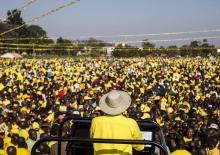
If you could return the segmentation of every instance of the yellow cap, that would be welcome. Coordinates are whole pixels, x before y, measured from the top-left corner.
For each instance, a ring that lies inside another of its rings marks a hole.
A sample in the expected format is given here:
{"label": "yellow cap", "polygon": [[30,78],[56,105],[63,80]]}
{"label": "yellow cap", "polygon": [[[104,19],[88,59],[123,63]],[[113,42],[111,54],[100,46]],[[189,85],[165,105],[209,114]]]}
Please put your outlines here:
{"label": "yellow cap", "polygon": [[167,110],[168,115],[169,114],[173,113],[173,111],[174,111],[172,107],[168,107]]}
{"label": "yellow cap", "polygon": [[142,115],[141,119],[149,119],[151,117],[149,113],[143,113],[143,117]]}
{"label": "yellow cap", "polygon": [[41,129],[40,128],[40,127],[39,123],[35,122],[33,122],[32,125],[32,129],[37,130]]}

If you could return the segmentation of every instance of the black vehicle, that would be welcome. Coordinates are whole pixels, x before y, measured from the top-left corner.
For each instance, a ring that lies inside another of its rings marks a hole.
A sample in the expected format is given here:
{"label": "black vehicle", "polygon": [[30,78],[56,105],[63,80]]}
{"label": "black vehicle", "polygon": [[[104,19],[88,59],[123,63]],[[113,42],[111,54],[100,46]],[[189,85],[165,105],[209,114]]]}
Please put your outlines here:
{"label": "black vehicle", "polygon": [[[89,138],[89,132],[91,123],[91,119],[87,118],[82,118],[68,117],[60,124],[59,131],[59,135],[56,137],[49,137],[43,138],[36,142],[32,149],[31,153],[32,155],[36,155],[37,153],[36,151],[39,145],[44,142],[53,141],[58,141],[58,155],[61,155],[61,143],[64,142],[68,142],[67,146],[66,147],[66,154],[69,155],[78,155],[76,154],[85,155],[93,155],[93,143],[107,143],[128,144],[144,144],[146,148],[142,151],[133,151],[133,155],[141,155],[145,154],[149,155],[168,155],[169,151],[168,147],[167,147],[163,133],[159,125],[152,121],[145,120],[141,120],[137,121],[144,138],[144,140],[134,140],[112,139],[94,139]],[[65,136],[62,136],[62,129],[64,124],[69,121],[73,121],[73,125],[71,126],[71,130],[69,135]]]}

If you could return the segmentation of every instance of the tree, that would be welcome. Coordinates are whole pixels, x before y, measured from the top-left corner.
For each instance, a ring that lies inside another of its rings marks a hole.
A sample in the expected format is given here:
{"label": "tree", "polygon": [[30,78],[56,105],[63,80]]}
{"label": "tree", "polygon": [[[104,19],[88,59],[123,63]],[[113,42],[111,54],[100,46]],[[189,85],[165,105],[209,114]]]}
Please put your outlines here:
{"label": "tree", "polygon": [[155,48],[155,44],[149,42],[148,39],[144,39],[146,40],[143,40],[142,45],[143,48]]}
{"label": "tree", "polygon": [[197,40],[193,41],[190,43],[191,48],[192,47],[198,47],[202,44],[201,43],[200,41],[195,41]]}
{"label": "tree", "polygon": [[67,39],[62,39],[64,38],[61,37],[57,38],[57,39],[56,43],[59,44],[65,44],[72,45],[72,41]]}
{"label": "tree", "polygon": [[[7,13],[7,15],[5,23],[7,24],[7,28],[8,30],[12,28],[14,28],[21,25],[25,24],[26,23],[23,20],[22,16],[21,18],[21,11],[16,9],[12,10],[9,10]],[[26,26],[26,25],[23,26],[23,27],[8,33],[7,35],[11,36],[12,37],[28,37],[28,32]]]}
{"label": "tree", "polygon": [[119,44],[115,49],[113,52],[113,56],[118,57],[133,57],[142,56],[142,53],[137,49],[139,48],[135,47],[125,44],[124,46],[121,44]]}
{"label": "tree", "polygon": [[94,38],[88,38],[90,39],[86,40],[79,41],[79,44],[84,46],[93,47],[100,47],[110,46],[114,45],[107,42],[100,40],[98,40]]}
{"label": "tree", "polygon": [[62,37],[59,37],[56,42],[56,45],[53,47],[57,50],[55,51],[59,51],[58,55],[68,55],[75,56],[78,50],[77,49],[75,43],[74,45],[72,41],[67,39],[63,39]]}
{"label": "tree", "polygon": [[0,23],[0,33],[6,31],[7,30],[6,26],[7,25],[1,22]]}
{"label": "tree", "polygon": [[182,45],[184,46],[180,47],[180,55],[183,56],[188,56],[192,54],[192,50],[191,50],[189,45]]}
{"label": "tree", "polygon": [[[32,39],[24,41],[27,43],[38,44],[46,44],[51,43],[51,41],[48,40],[50,39],[38,39],[41,38],[47,38],[47,33],[44,29],[43,31],[43,28],[37,25],[29,25],[31,26],[27,26],[27,37],[30,38],[35,38],[37,39]],[[52,42],[53,43],[53,40]]]}
{"label": "tree", "polygon": [[185,45],[180,48],[181,54],[183,56],[207,56],[211,54],[214,55],[216,55],[217,52],[215,48],[214,49],[214,45],[211,45],[209,44],[207,39],[203,39],[203,42],[197,41],[196,40],[191,42],[190,45]]}
{"label": "tree", "polygon": [[29,37],[39,38],[44,37],[44,38],[47,37],[47,33],[44,29],[43,31],[43,28],[37,25],[31,25],[27,27],[27,29],[29,33]]}
{"label": "tree", "polygon": [[205,56],[206,56],[210,55],[208,54],[215,55],[217,51],[213,48],[216,46],[212,45],[209,44],[207,39],[203,39],[203,43],[201,45],[202,50],[202,54]]}
{"label": "tree", "polygon": [[9,10],[7,13],[6,23],[12,25],[20,25],[24,24],[23,18],[21,16],[21,11],[16,9],[12,10]]}
{"label": "tree", "polygon": [[143,47],[142,56],[143,56],[155,54],[155,49],[154,51],[155,47],[155,44],[152,43],[147,40],[149,39],[145,39],[144,41],[143,39],[142,46]]}
{"label": "tree", "polygon": [[167,54],[169,56],[175,56],[180,54],[178,51],[178,47],[175,45],[171,45],[167,47],[166,55]]}
{"label": "tree", "polygon": [[[47,34],[45,30],[44,29],[37,25],[33,25],[27,26],[29,25],[24,25],[23,27],[16,30],[10,32],[2,36],[0,36],[0,38],[42,38],[40,37],[46,38],[47,36]],[[1,40],[0,42],[12,44],[28,44],[26,45],[19,46],[15,45],[1,45],[1,47],[10,48],[18,48],[16,47],[26,48],[24,51],[28,53],[32,53],[36,48],[40,49],[45,48],[36,44],[52,44],[54,43],[52,39],[12,39],[10,40]],[[4,32],[11,29],[19,26],[20,25],[25,24],[22,17],[21,16],[21,11],[16,9],[12,10],[9,10],[7,13],[7,18],[5,22],[0,22],[0,32]],[[28,45],[29,44],[33,44],[33,46]],[[53,49],[53,46],[50,48]]]}
{"label": "tree", "polygon": [[201,54],[201,42],[196,40],[193,41],[189,43],[191,44],[187,45],[183,45],[180,50],[181,50],[181,55],[184,56],[191,56],[195,57],[196,56],[200,56]]}
{"label": "tree", "polygon": [[102,40],[98,40],[94,38],[90,38],[87,40],[79,40],[77,41],[78,45],[78,48],[82,49],[86,50],[84,49],[89,50],[86,52],[90,53],[90,55],[95,57],[96,56],[100,56],[104,55],[104,52],[103,47],[109,46],[113,46],[113,44],[106,42]]}

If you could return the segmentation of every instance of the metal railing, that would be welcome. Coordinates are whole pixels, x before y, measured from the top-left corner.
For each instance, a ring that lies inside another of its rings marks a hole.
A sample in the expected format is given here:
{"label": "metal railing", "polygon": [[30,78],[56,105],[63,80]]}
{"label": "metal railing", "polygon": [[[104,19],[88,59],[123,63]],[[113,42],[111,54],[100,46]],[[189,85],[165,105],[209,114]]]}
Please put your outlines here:
{"label": "metal railing", "polygon": [[[158,144],[162,146],[162,147],[167,149],[166,150],[168,153],[166,142],[164,136],[164,135],[161,128],[157,123],[150,120],[137,120],[137,123],[140,125],[144,125],[148,124],[148,126],[155,127],[159,131],[160,135],[160,143],[161,144],[157,143]],[[62,129],[65,123],[69,121],[72,121],[76,123],[87,123],[92,120],[90,119],[92,118],[82,118],[71,116],[72,117],[67,117],[60,123],[58,131],[58,137],[62,137]],[[61,141],[58,141],[58,155],[61,155]],[[151,142],[153,141],[148,141]],[[84,136],[83,138],[85,138]]]}
{"label": "metal railing", "polygon": [[37,152],[36,151],[40,144],[44,142],[55,141],[64,142],[79,143],[84,143],[88,144],[97,143],[120,144],[135,144],[152,145],[157,147],[166,155],[168,155],[167,148],[166,148],[158,143],[152,141],[144,140],[133,140],[115,139],[102,139],[88,138],[84,138],[76,137],[78,138],[72,137],[46,137],[37,141],[34,145],[31,151],[31,155],[36,155]]}

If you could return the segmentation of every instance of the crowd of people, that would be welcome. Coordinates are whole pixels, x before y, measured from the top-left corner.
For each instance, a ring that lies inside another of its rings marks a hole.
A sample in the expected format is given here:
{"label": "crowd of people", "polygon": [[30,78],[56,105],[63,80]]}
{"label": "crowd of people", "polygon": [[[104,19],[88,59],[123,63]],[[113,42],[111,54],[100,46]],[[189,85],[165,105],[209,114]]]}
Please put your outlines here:
{"label": "crowd of people", "polygon": [[[20,59],[16,60],[0,59],[0,155],[11,154],[20,154],[24,155],[29,154],[34,143],[41,137],[57,134],[57,123],[67,116],[94,117],[104,114],[100,111],[99,102],[100,97],[112,90],[122,90],[128,92],[132,100],[131,105],[124,115],[135,119],[149,119],[155,121],[162,127],[166,140],[168,146],[171,152],[178,150],[188,150],[191,154],[200,155],[207,154],[214,155],[219,152],[220,142],[219,143],[220,125],[220,58],[174,58],[149,57],[145,58],[124,58],[120,59],[108,58],[89,58],[79,59],[75,58],[45,59]],[[56,151],[51,150],[56,142],[49,142],[41,145],[37,150],[42,154],[56,154]]]}

